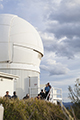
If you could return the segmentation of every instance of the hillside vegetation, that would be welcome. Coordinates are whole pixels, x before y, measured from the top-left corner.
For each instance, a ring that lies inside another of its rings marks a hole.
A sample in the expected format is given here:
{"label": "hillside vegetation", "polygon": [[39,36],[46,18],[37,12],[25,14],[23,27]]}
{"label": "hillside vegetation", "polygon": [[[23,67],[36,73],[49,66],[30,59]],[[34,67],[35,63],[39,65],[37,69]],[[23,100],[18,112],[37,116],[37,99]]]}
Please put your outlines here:
{"label": "hillside vegetation", "polygon": [[4,120],[65,120],[65,117],[61,109],[61,107],[56,105],[49,102],[47,102],[44,100],[31,99],[25,100],[17,100],[5,98],[0,98],[0,104],[3,104],[4,108]]}
{"label": "hillside vegetation", "polygon": [[68,88],[69,92],[69,99],[70,97],[72,104],[73,102],[72,109],[73,110],[71,110],[74,116],[75,120],[80,120],[80,78],[77,78],[75,82],[74,87],[69,86]]}

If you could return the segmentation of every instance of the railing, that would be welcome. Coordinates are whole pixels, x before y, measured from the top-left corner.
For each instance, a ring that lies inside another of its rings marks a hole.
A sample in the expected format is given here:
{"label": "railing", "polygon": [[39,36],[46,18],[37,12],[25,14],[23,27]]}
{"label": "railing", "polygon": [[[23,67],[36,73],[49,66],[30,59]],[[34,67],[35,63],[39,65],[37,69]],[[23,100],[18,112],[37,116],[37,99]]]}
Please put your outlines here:
{"label": "railing", "polygon": [[[62,101],[62,89],[60,88],[54,88],[53,86],[53,99],[58,99],[56,100],[60,99],[59,100],[61,99]],[[55,92],[56,92],[56,93],[55,94]]]}
{"label": "railing", "polygon": [[[51,87],[50,91],[47,96],[46,99],[46,101],[49,95],[49,101],[52,102],[60,100],[59,101],[61,100],[62,102],[62,89],[61,88],[57,88]],[[39,92],[40,94],[40,90],[42,88],[37,87],[31,87],[28,89],[29,95],[30,93],[30,98],[33,97],[33,98],[37,96],[38,94]],[[44,90],[45,88],[44,86],[42,89]]]}
{"label": "railing", "polygon": [[62,101],[62,89],[60,88],[56,88],[52,87],[49,92],[46,98],[46,100],[47,100],[49,96],[49,101],[53,103],[56,103],[56,105],[58,100],[61,101]]}

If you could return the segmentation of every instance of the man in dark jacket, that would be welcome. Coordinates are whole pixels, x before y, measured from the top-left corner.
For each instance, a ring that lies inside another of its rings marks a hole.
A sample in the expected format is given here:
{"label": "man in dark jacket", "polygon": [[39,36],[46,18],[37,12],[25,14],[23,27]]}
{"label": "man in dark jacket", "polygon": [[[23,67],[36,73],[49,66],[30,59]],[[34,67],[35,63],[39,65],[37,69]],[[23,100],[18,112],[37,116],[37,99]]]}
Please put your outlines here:
{"label": "man in dark jacket", "polygon": [[4,97],[11,99],[11,96],[9,95],[9,91],[6,91],[6,95]]}
{"label": "man in dark jacket", "polygon": [[14,90],[12,98],[16,99],[17,98],[18,98],[16,94],[16,90],[15,92]]}
{"label": "man in dark jacket", "polygon": [[44,94],[43,89],[41,89],[40,96],[41,94],[41,99],[44,99],[45,97],[45,92]]}

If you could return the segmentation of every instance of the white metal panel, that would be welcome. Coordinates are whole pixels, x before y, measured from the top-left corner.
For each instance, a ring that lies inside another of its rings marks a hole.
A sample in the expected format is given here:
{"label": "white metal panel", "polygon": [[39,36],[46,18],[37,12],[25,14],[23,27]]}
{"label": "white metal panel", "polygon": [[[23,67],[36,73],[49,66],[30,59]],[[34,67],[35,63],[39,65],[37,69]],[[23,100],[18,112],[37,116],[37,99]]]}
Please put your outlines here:
{"label": "white metal panel", "polygon": [[2,96],[3,97],[6,93],[6,91],[9,91],[10,95],[14,94],[13,93],[14,87],[13,89],[14,85],[13,80],[2,78],[0,78],[0,96]]}
{"label": "white metal panel", "polygon": [[[5,25],[1,25],[0,23],[0,42],[8,42],[9,38],[8,33],[9,35],[9,27],[11,26]],[[5,49],[5,48],[4,47],[4,49]]]}
{"label": "white metal panel", "polygon": [[0,77],[4,77],[12,79],[18,79],[20,77],[15,75],[2,72],[0,72]]}
{"label": "white metal panel", "polygon": [[17,70],[15,69],[22,70],[27,70],[30,71],[28,70],[33,71],[40,73],[40,70],[38,66],[27,64],[13,63],[0,63],[0,69],[8,69],[13,70],[13,69]]}
{"label": "white metal panel", "polygon": [[13,62],[20,63],[32,63],[32,58],[33,54],[32,50],[29,50],[29,49],[17,46],[14,46],[14,51]]}
{"label": "white metal panel", "polygon": [[5,62],[10,61],[11,63],[12,59],[12,44],[8,43],[0,43],[0,62]]}
{"label": "white metal panel", "polygon": [[24,63],[28,64],[32,65],[30,64],[34,65],[39,66],[41,60],[39,56],[40,53],[37,52],[32,50],[33,49],[29,49],[24,47],[16,46],[14,46],[14,50],[13,54],[14,52],[13,58],[13,62],[16,63]]}
{"label": "white metal panel", "polygon": [[29,33],[22,33],[18,32],[20,33],[12,35],[11,34],[10,39],[12,42],[20,44],[21,43],[23,45],[27,46],[28,44],[29,48],[31,46],[34,50],[36,45],[37,47],[37,42],[36,35],[32,33],[27,32]]}
{"label": "white metal panel", "polygon": [[37,91],[40,91],[39,88],[35,87],[29,87],[29,91],[30,99],[32,97],[34,97],[32,98],[37,97],[38,93],[41,93]]}
{"label": "white metal panel", "polygon": [[[36,32],[35,28],[28,22],[25,20],[19,17],[16,17],[14,20],[12,25],[10,26],[12,27],[11,31],[11,35],[14,34],[16,33],[14,32],[18,33],[18,31],[21,32]],[[16,30],[16,31],[15,32],[15,30]]]}
{"label": "white metal panel", "polygon": [[9,60],[8,48],[8,44],[6,43],[0,43],[0,62],[7,61]]}
{"label": "white metal panel", "polygon": [[[11,27],[11,35],[13,35],[19,33],[23,33],[32,32],[36,32],[32,30],[34,30],[34,29],[29,23],[24,20],[17,18],[16,19],[15,18]],[[16,30],[16,31],[15,32],[15,30]]]}
{"label": "white metal panel", "polygon": [[32,76],[34,77],[29,77],[29,86],[28,90],[29,88],[30,99],[32,97],[36,97],[40,91],[40,89],[38,85],[39,80],[38,82],[38,76]]}
{"label": "white metal panel", "polygon": [[35,77],[29,77],[29,87],[38,87],[38,77],[36,76],[37,77],[33,76]]}
{"label": "white metal panel", "polygon": [[16,15],[6,14],[0,14],[0,24],[5,25],[10,25],[11,24],[11,20],[14,16],[18,17]]}
{"label": "white metal panel", "polygon": [[29,32],[25,33],[26,32],[22,33],[19,32],[19,33],[12,35],[10,35],[10,41],[15,44],[16,44],[16,43],[24,46],[29,47],[35,50],[41,52],[39,53],[43,54],[43,46],[41,41],[40,43],[41,39],[36,35],[37,34],[33,32]]}

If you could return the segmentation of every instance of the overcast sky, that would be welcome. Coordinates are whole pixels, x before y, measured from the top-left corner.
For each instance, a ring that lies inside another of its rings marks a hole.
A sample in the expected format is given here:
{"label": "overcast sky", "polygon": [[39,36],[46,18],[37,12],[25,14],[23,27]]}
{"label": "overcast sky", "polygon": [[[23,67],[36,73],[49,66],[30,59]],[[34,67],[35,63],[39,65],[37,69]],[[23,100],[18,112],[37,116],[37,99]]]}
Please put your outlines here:
{"label": "overcast sky", "polygon": [[63,92],[63,101],[65,102],[70,101],[68,98],[68,87],[69,85],[73,86],[75,83],[76,78],[80,78],[80,0],[0,0],[0,14],[4,13],[11,14],[15,14],[22,18],[26,20],[34,26],[38,31],[42,39],[44,47],[44,56],[42,59],[40,67],[41,71],[40,80],[41,78],[41,84],[45,84],[48,82],[50,82],[52,86],[60,88],[62,88]]}

